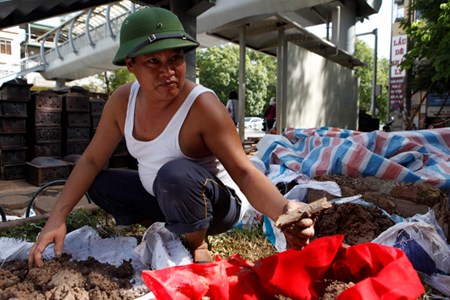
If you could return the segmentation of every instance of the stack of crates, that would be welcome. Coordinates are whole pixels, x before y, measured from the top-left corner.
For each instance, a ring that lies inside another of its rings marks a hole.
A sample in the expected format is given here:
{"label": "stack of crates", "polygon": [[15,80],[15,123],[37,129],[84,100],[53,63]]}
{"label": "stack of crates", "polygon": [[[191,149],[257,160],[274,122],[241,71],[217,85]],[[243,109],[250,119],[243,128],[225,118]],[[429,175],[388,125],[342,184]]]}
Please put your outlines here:
{"label": "stack of crates", "polygon": [[63,156],[75,154],[81,155],[88,145],[91,137],[90,130],[91,132],[91,126],[90,105],[89,96],[85,93],[78,91],[71,91],[63,96]]}
{"label": "stack of crates", "polygon": [[92,138],[98,126],[103,110],[106,100],[105,100],[101,98],[90,98],[90,108],[91,128],[91,136]]}
{"label": "stack of crates", "polygon": [[[119,143],[108,162],[108,167],[113,168],[130,168],[130,163],[136,170],[137,166],[135,160],[130,155],[127,149],[125,139],[122,139]],[[100,98],[91,98],[90,101],[91,123],[91,138],[94,135],[101,117],[106,100]]]}
{"label": "stack of crates", "polygon": [[30,115],[29,122],[29,134],[32,135],[27,138],[28,146],[28,160],[32,160],[36,157],[61,157],[62,135],[62,126],[61,122],[62,106],[62,97],[59,95],[51,91],[42,91],[37,93],[33,93],[28,110]]}
{"label": "stack of crates", "polygon": [[27,104],[30,99],[30,89],[32,85],[27,84],[26,80],[16,79],[5,83],[0,88],[0,178],[8,180],[25,178],[26,149],[27,113]]}

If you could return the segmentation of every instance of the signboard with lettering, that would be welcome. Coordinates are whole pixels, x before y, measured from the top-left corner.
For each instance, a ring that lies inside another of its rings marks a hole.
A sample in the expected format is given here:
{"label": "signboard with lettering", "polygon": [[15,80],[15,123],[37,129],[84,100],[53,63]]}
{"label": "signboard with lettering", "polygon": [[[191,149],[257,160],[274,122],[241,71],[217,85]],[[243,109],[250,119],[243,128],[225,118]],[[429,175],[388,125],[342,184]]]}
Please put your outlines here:
{"label": "signboard with lettering", "polygon": [[390,84],[390,92],[389,99],[390,107],[392,111],[399,112],[403,110],[403,106],[405,95],[405,71],[400,69],[399,65],[403,60],[404,55],[406,54],[407,48],[407,35],[392,36],[391,47],[391,61]]}
{"label": "signboard with lettering", "polygon": [[407,51],[407,35],[397,35],[399,36],[394,36],[392,37],[391,54],[391,77],[404,77],[405,75],[405,70],[401,70],[399,66],[399,65],[403,60],[403,58]]}
{"label": "signboard with lettering", "polygon": [[404,85],[405,81],[404,77],[394,77],[396,78],[391,77],[390,80],[390,99],[389,99],[391,110],[396,111],[401,111],[403,107],[404,98],[405,92],[405,87]]}
{"label": "signboard with lettering", "polygon": [[[444,106],[441,110],[441,107],[437,106],[430,106],[428,107],[427,108],[427,117],[450,117],[450,106]],[[439,112],[439,116],[438,114]]]}
{"label": "signboard with lettering", "polygon": [[450,106],[450,98],[449,96],[447,100],[447,95],[432,94],[428,95],[427,104],[429,106],[442,106],[445,100],[445,105],[448,106]]}

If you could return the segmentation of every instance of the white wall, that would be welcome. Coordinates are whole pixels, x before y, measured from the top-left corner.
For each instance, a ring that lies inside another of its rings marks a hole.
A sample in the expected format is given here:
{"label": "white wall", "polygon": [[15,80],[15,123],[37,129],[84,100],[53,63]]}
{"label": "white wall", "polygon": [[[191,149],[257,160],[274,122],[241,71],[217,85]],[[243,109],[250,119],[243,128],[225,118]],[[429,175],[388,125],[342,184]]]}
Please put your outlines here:
{"label": "white wall", "polygon": [[358,82],[354,75],[354,71],[327,60],[323,57],[288,42],[287,72],[288,76],[287,89],[287,113],[286,126],[297,128],[311,128],[323,126],[330,126],[348,129],[357,129],[358,112]]}
{"label": "white wall", "polygon": [[19,26],[14,26],[14,27],[2,29],[0,31],[0,39],[11,41],[11,55],[3,54],[0,53],[0,68],[2,75],[10,72],[16,72],[20,70],[20,36],[19,32],[20,32]]}

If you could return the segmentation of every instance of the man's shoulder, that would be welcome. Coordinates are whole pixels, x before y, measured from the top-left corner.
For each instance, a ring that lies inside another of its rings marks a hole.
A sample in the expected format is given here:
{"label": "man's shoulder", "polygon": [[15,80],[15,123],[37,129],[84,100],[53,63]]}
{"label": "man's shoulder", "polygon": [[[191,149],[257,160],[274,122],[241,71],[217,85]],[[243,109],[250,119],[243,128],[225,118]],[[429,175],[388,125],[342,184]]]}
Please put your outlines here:
{"label": "man's shoulder", "polygon": [[115,107],[120,106],[122,109],[124,105],[127,105],[129,100],[131,89],[133,83],[127,83],[117,88],[110,96],[107,102],[110,106],[114,106]]}
{"label": "man's shoulder", "polygon": [[128,82],[130,83],[126,83],[117,88],[112,94],[113,95],[118,94],[116,95],[122,97],[125,96],[129,96],[132,85],[136,82]]}

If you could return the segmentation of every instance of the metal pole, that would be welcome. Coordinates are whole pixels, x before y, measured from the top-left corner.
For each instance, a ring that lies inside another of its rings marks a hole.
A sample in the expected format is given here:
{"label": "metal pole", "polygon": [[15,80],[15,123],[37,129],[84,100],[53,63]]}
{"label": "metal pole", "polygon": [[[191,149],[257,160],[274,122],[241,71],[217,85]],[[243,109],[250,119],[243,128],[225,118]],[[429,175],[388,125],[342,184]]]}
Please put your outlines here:
{"label": "metal pole", "polygon": [[[284,116],[283,115],[283,104],[285,100],[285,91],[283,88],[283,82],[285,81],[283,68],[285,67],[284,62],[283,56],[284,52],[284,43],[285,41],[284,28],[280,28],[279,31],[278,37],[277,60],[277,74],[276,97],[277,106],[276,115],[276,129],[278,134],[281,134],[283,129]],[[270,128],[268,128],[268,132],[270,132]]]}
{"label": "metal pole", "polygon": [[[183,25],[186,32],[193,37],[196,38],[196,33],[197,27],[196,16],[185,12],[188,10],[190,1],[182,1],[170,0],[170,7],[171,11],[177,15]],[[191,51],[185,54],[186,68],[186,78],[192,81],[196,82],[196,51]]]}
{"label": "metal pole", "polygon": [[287,46],[287,39],[284,31],[283,29],[282,46],[282,97],[281,101],[280,101],[282,105],[281,120],[281,124],[282,126],[279,131],[280,135],[287,126],[287,98],[288,100],[287,93],[287,67],[288,69],[287,62],[288,51]]}
{"label": "metal pole", "polygon": [[239,56],[240,61],[239,68],[239,91],[238,95],[239,99],[238,104],[239,102],[239,129],[238,127],[241,143],[243,143],[245,139],[245,129],[244,125],[245,119],[245,101],[246,103],[245,94],[246,88],[245,84],[246,72],[245,74],[246,64],[245,65],[246,57],[246,24],[240,28],[239,37],[239,51],[240,49]]}
{"label": "metal pole", "polygon": [[379,30],[375,29],[374,28],[373,33],[375,36],[374,52],[373,65],[373,69],[372,88],[371,109],[371,113],[372,117],[375,117],[376,111],[375,113],[376,103],[376,92],[377,72],[377,55],[378,31]]}
{"label": "metal pole", "polygon": [[355,35],[357,36],[361,36],[370,34],[374,34],[375,38],[374,51],[373,66],[372,87],[371,102],[370,109],[372,118],[373,117],[375,117],[376,99],[376,91],[377,71],[377,54],[378,34],[378,29],[374,29],[372,32],[368,32]]}

